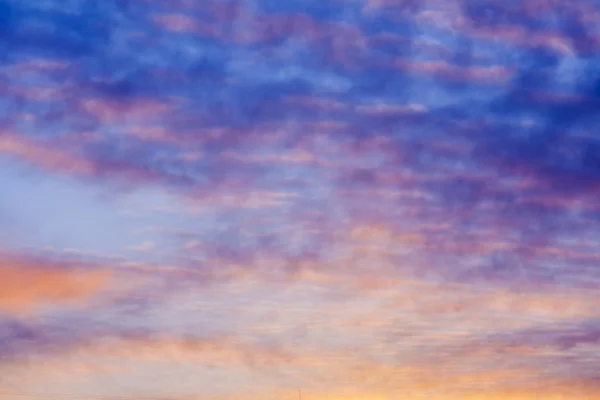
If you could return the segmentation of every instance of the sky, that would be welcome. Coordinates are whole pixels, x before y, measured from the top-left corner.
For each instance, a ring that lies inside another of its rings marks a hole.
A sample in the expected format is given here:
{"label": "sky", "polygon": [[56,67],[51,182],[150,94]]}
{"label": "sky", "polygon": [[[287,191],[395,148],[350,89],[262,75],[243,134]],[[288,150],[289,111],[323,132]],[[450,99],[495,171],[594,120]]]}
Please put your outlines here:
{"label": "sky", "polygon": [[600,133],[600,2],[587,0],[0,0],[0,400],[297,400],[317,400],[600,399]]}

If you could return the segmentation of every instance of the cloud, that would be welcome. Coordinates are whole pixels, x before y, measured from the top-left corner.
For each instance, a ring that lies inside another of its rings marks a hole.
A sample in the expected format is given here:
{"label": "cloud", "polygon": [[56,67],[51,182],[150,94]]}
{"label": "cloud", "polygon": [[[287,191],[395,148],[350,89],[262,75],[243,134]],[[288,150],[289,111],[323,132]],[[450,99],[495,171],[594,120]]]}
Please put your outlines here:
{"label": "cloud", "polygon": [[92,269],[76,268],[72,265],[56,263],[30,257],[24,258],[12,256],[0,258],[0,309],[11,314],[21,315],[32,312],[38,308],[49,305],[79,305],[84,304],[97,294],[108,287],[112,278],[111,270],[104,269]]}
{"label": "cloud", "polygon": [[[106,324],[106,319],[82,314],[41,326],[21,323],[11,328],[11,339],[5,341],[13,351],[13,363],[5,365],[13,382],[49,382],[66,379],[67,375],[51,371],[41,372],[50,360],[60,359],[61,370],[73,372],[69,379],[87,381],[92,374],[100,374],[115,385],[136,376],[152,376],[156,372],[177,369],[186,374],[205,367],[213,371],[230,371],[231,376],[244,376],[258,372],[290,378],[311,381],[317,393],[327,387],[350,385],[357,394],[380,393],[385,397],[407,392],[416,394],[425,390],[465,395],[477,391],[492,395],[505,389],[506,385],[527,388],[535,382],[549,382],[567,377],[560,369],[546,368],[547,356],[556,361],[571,356],[569,363],[583,378],[585,357],[577,354],[579,347],[596,343],[593,302],[598,292],[581,292],[558,287],[538,288],[538,293],[512,291],[427,280],[400,274],[395,265],[385,261],[388,255],[423,243],[423,237],[398,233],[388,226],[365,224],[343,229],[328,247],[339,255],[333,259],[297,259],[286,280],[275,277],[290,264],[290,260],[259,252],[249,259],[216,259],[204,263],[203,270],[210,268],[225,278],[200,288],[190,275],[181,275],[176,270],[154,271],[154,277],[186,276],[153,289],[152,307],[140,310],[125,319],[121,310]],[[193,330],[191,324],[195,318],[211,320],[226,313],[229,317],[216,329]],[[18,364],[27,351],[34,351],[36,363]],[[82,328],[71,332],[63,328],[75,320],[88,322],[76,324]],[[115,312],[126,303],[111,303],[105,312]],[[22,337],[37,338],[26,345]],[[259,390],[258,386],[249,385],[243,390]],[[565,322],[577,328],[563,330]],[[556,354],[546,350],[547,344],[554,347]],[[241,274],[226,274],[238,267]],[[586,325],[576,322],[592,318]],[[138,321],[144,321],[143,330],[139,329]],[[284,310],[274,304],[287,304]],[[163,317],[159,310],[173,317]]]}
{"label": "cloud", "polygon": [[276,366],[290,361],[292,357],[281,350],[248,346],[241,344],[230,343],[227,339],[200,339],[176,337],[171,339],[167,338],[151,338],[128,339],[109,341],[105,344],[101,343],[88,348],[76,348],[72,355],[76,357],[78,353],[85,354],[92,354],[98,357],[109,359],[114,358],[125,360],[130,359],[146,363],[187,364],[201,363],[213,366],[231,366],[235,364],[241,364],[247,367]]}
{"label": "cloud", "polygon": [[[75,151],[69,151],[60,141],[47,143],[41,140],[29,138],[23,135],[4,132],[0,136],[0,153],[22,162],[36,166],[45,172],[73,175],[77,177],[104,179],[109,178],[114,182],[125,181],[143,183],[164,180],[165,175],[161,172],[123,160],[106,157],[100,151],[96,154],[83,154],[82,145],[71,146]],[[93,143],[89,146],[99,148],[103,146]]]}
{"label": "cloud", "polygon": [[397,60],[394,65],[400,69],[407,72],[428,75],[435,79],[440,78],[445,80],[470,82],[477,81],[483,83],[504,83],[509,81],[513,72],[502,66],[478,67],[477,66],[466,68],[457,67],[447,63],[434,61],[432,62],[417,62],[401,60]]}
{"label": "cloud", "polygon": [[165,14],[161,15],[157,15],[153,18],[155,23],[159,24],[163,28],[172,31],[180,33],[194,33],[198,28],[198,22],[192,18],[185,15],[179,14]]}
{"label": "cloud", "polygon": [[150,242],[149,241],[141,243],[138,245],[129,247],[128,249],[135,251],[142,251],[140,252],[152,250],[156,248],[156,244],[154,242]]}
{"label": "cloud", "polygon": [[94,168],[93,164],[88,160],[71,155],[64,151],[52,146],[45,146],[27,138],[22,136],[9,133],[4,133],[0,135],[0,153],[7,154],[12,157],[16,157],[28,163],[35,164],[53,171],[80,174],[89,174],[93,172]]}
{"label": "cloud", "polygon": [[113,124],[122,121],[147,121],[157,117],[169,111],[169,106],[153,100],[144,100],[124,101],[119,99],[113,100],[111,99],[92,98],[81,101],[81,106],[83,110],[103,124]]}
{"label": "cloud", "polygon": [[[6,73],[0,83],[8,116],[1,121],[0,148],[3,171],[32,164],[50,185],[58,174],[79,178],[77,190],[101,191],[119,211],[123,192],[149,187],[168,194],[158,207],[128,213],[123,224],[103,224],[103,235],[121,232],[131,250],[126,258],[102,259],[105,237],[86,247],[67,242],[74,236],[48,234],[58,249],[79,249],[71,260],[13,255],[0,261],[0,351],[10,356],[3,373],[20,364],[13,381],[52,385],[51,368],[74,386],[95,388],[90,373],[97,371],[110,381],[181,388],[204,390],[196,379],[223,373],[250,397],[301,385],[314,390],[310,398],[394,398],[428,396],[443,398],[532,398],[539,394],[578,398],[597,396],[595,363],[597,356],[598,238],[599,144],[593,132],[599,103],[596,24],[600,11],[592,1],[407,1],[383,0],[279,2],[260,0],[251,4],[219,1],[110,1],[98,6],[50,1],[42,7],[0,1],[0,42],[7,50],[1,61]],[[13,219],[0,237],[12,246],[45,247],[33,234],[13,238]],[[162,227],[148,242],[126,236],[138,225]],[[35,222],[51,233],[71,214],[48,218],[40,213]],[[127,281],[135,290],[115,293],[114,288]],[[179,381],[154,379],[167,371]],[[235,399],[230,392],[206,395]]]}

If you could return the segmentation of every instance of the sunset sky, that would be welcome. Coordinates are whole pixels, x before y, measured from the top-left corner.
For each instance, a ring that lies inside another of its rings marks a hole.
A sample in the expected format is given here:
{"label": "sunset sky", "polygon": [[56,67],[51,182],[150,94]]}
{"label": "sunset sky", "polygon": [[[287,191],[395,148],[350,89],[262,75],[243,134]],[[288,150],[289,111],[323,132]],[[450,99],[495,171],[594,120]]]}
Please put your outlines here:
{"label": "sunset sky", "polygon": [[303,400],[531,400],[600,400],[600,2],[589,0],[0,0],[0,400],[297,400],[301,388]]}

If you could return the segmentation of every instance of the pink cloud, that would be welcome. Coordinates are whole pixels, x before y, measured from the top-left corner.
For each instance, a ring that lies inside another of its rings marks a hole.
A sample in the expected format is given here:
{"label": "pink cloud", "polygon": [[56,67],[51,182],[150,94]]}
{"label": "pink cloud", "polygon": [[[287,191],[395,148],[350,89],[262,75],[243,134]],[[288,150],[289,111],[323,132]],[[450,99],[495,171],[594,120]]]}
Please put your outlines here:
{"label": "pink cloud", "polygon": [[180,33],[192,33],[196,32],[199,27],[198,22],[194,19],[188,16],[181,14],[161,14],[153,16],[153,21],[158,25],[164,29]]}
{"label": "pink cloud", "polygon": [[181,140],[180,140],[171,132],[165,128],[161,126],[135,126],[129,129],[125,129],[126,134],[144,141],[158,142],[168,144],[181,144]]}
{"label": "pink cloud", "polygon": [[156,248],[156,244],[153,242],[146,241],[138,245],[129,247],[130,250],[142,252],[148,251],[152,250]]}
{"label": "pink cloud", "polygon": [[226,160],[230,160],[242,163],[273,164],[289,164],[308,165],[312,164],[324,167],[329,167],[334,165],[334,163],[326,160],[318,155],[308,150],[298,148],[292,151],[267,154],[245,154],[228,151],[223,154],[223,158]]}
{"label": "pink cloud", "polygon": [[[70,138],[65,141],[46,142],[32,139],[27,136],[4,132],[0,134],[0,155],[4,155],[43,169],[48,172],[68,174],[84,177],[98,177],[111,176],[117,180],[124,179],[143,181],[157,181],[167,179],[164,174],[154,172],[146,168],[137,166],[124,161],[120,162],[108,160],[96,160],[76,154],[80,146],[73,144]],[[90,139],[84,135],[83,139],[75,137],[75,142],[80,139],[83,143]]]}
{"label": "pink cloud", "polygon": [[10,65],[6,71],[9,78],[21,78],[29,74],[46,74],[64,70],[69,68],[70,64],[65,62],[51,59],[46,59],[40,58]]}
{"label": "pink cloud", "polygon": [[513,76],[513,72],[508,68],[501,66],[490,66],[486,67],[482,66],[462,67],[454,66],[444,61],[415,61],[403,59],[397,59],[394,64],[398,68],[404,71],[408,71],[412,73],[430,75],[433,77],[463,82],[475,81],[489,83],[505,83]]}
{"label": "pink cloud", "polygon": [[196,213],[206,211],[212,207],[248,209],[257,209],[275,207],[284,205],[296,198],[298,195],[294,193],[276,191],[260,190],[243,191],[233,190],[217,190],[210,193],[202,193],[185,198],[185,202],[190,212]]}
{"label": "pink cloud", "polygon": [[372,105],[363,105],[356,107],[356,111],[363,114],[373,116],[384,116],[403,115],[420,114],[426,112],[427,108],[421,104],[396,105],[394,104],[376,104]]}
{"label": "pink cloud", "polygon": [[2,133],[0,136],[0,153],[17,158],[31,164],[40,166],[51,171],[89,175],[93,173],[95,169],[94,164],[88,160],[73,155],[57,147],[36,141],[23,136],[10,133]]}
{"label": "pink cloud", "polygon": [[263,43],[278,39],[295,37],[307,40],[314,46],[326,46],[322,54],[327,59],[350,66],[356,58],[357,52],[366,47],[366,39],[360,30],[348,24],[318,21],[304,14],[286,14],[266,15],[257,13],[242,4],[209,3],[202,8],[206,15],[195,18],[179,14],[162,14],[153,16],[153,21],[162,28],[173,32],[188,33],[194,33],[228,43],[247,45]]}
{"label": "pink cloud", "polygon": [[146,99],[130,101],[124,101],[108,100],[96,98],[89,98],[79,102],[82,109],[101,122],[105,124],[111,124],[135,121],[142,121],[146,122],[165,115],[172,108],[169,104],[150,99]]}
{"label": "pink cloud", "polygon": [[326,111],[338,111],[346,109],[348,105],[336,100],[311,96],[295,96],[289,97],[284,102],[291,104],[304,106],[321,110]]}

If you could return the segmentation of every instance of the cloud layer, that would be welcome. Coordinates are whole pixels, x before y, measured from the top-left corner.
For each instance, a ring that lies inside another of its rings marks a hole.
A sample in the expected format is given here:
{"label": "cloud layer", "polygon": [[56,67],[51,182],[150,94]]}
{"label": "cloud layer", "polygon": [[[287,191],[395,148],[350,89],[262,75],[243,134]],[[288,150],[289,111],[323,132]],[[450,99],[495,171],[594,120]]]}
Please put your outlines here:
{"label": "cloud layer", "polygon": [[0,397],[6,393],[32,399],[39,395],[174,399],[295,398],[299,386],[314,399],[468,399],[600,399],[600,314],[595,305],[600,294],[600,142],[595,133],[600,107],[600,7],[592,1],[400,0],[208,1],[107,0],[94,6],[84,1],[31,3],[0,0],[0,107],[0,238]]}

